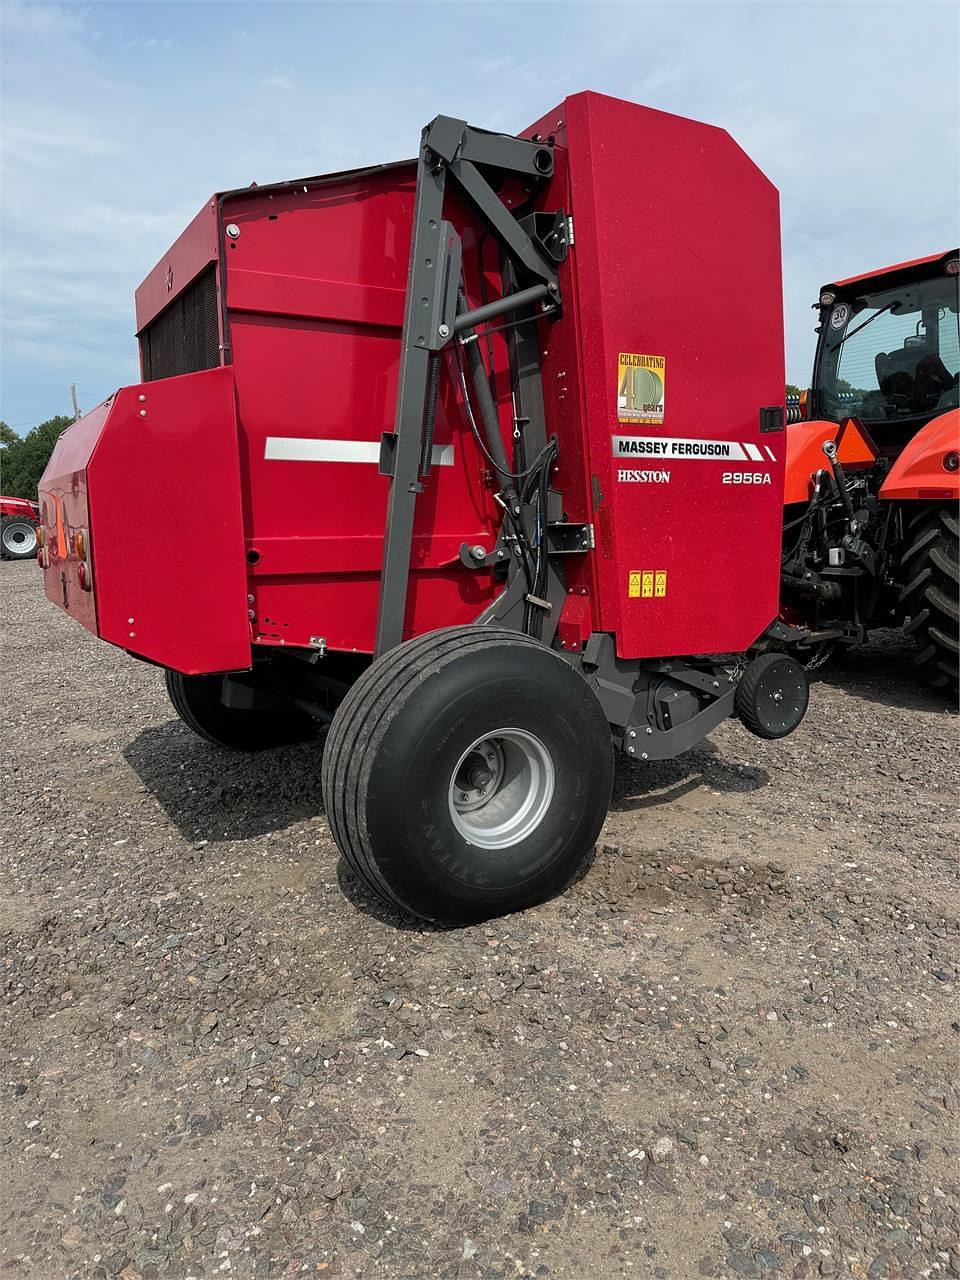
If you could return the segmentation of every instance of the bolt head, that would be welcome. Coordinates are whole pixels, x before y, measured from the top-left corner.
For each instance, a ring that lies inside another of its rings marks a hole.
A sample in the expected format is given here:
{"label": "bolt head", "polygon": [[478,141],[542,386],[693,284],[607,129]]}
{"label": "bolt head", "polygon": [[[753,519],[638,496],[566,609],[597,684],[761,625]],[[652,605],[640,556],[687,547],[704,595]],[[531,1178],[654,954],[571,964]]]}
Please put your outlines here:
{"label": "bolt head", "polygon": [[438,326],[438,333],[440,337],[445,338],[450,335],[450,328],[447,324],[443,323]]}
{"label": "bolt head", "polygon": [[232,239],[238,238],[240,233],[240,229],[238,225],[234,223],[229,223],[225,228],[225,232],[228,237]]}
{"label": "bolt head", "polygon": [[633,745],[629,745],[627,748],[627,752],[631,754],[635,753],[636,749]]}

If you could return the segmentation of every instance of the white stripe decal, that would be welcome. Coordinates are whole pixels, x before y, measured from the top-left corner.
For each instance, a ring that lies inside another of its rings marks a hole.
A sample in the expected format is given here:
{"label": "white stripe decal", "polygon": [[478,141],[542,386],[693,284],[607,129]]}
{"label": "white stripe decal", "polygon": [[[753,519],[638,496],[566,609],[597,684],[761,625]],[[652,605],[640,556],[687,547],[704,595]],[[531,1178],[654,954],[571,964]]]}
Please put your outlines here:
{"label": "white stripe decal", "polygon": [[753,461],[764,461],[763,455],[757,447],[753,443],[745,442],[745,448],[749,459]]}
{"label": "white stripe decal", "polygon": [[[272,460],[378,464],[380,457],[380,444],[375,442],[322,438],[278,437],[267,437],[265,445],[264,459]],[[442,446],[434,445],[432,453],[432,463],[436,466],[454,466],[454,447],[450,444]]]}
{"label": "white stripe decal", "polygon": [[765,445],[764,448],[768,456],[771,461],[776,462],[776,457],[772,450],[769,446]]}

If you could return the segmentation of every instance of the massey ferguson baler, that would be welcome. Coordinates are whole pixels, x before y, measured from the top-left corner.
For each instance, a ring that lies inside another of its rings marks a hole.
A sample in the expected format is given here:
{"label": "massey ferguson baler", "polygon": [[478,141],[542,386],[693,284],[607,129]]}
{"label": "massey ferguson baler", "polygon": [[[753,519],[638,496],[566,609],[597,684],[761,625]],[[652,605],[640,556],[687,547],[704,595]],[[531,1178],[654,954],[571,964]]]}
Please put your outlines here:
{"label": "massey ferguson baler", "polygon": [[99,636],[164,669],[173,706],[190,728],[219,746],[253,750],[307,737],[328,721],[322,788],[333,836],[354,873],[379,895],[422,918],[455,922],[540,900],[567,882],[601,830],[611,791],[614,747],[639,762],[676,756],[732,715],[761,737],[780,738],[801,722],[808,696],[803,668],[776,649],[783,473],[783,368],[778,193],[725,131],[588,92],[569,98],[516,139],[440,116],[424,129],[417,160],[223,193],[211,199],[136,293],[142,377],[64,432],[41,484],[46,594]]}

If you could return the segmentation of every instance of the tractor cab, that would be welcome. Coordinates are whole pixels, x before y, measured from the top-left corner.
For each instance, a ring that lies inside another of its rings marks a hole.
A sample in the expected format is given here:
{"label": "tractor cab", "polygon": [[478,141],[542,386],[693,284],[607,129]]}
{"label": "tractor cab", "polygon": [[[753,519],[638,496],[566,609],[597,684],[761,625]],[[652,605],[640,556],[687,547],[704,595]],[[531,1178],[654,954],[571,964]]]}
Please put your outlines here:
{"label": "tractor cab", "polygon": [[956,251],[825,286],[816,305],[820,312],[819,339],[807,416],[839,424],[855,416],[883,454],[896,455],[926,423],[957,406],[960,377],[960,340],[958,326],[958,259]]}

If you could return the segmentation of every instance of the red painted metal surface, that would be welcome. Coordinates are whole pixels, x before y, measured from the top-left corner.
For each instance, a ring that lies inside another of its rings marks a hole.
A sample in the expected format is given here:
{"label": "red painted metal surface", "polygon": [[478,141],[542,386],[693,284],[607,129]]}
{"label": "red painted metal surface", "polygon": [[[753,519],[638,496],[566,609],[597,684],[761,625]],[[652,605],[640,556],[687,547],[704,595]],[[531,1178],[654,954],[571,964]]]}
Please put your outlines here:
{"label": "red painted metal surface", "polygon": [[38,514],[38,505],[27,499],[7,496],[0,496],[0,515],[7,515],[23,517],[32,521],[36,521]]}
{"label": "red painted metal surface", "polygon": [[[598,551],[582,575],[595,575],[599,629],[613,632],[622,658],[741,650],[749,646],[777,614],[784,435],[759,433],[759,407],[783,405],[783,355],[778,194],[775,189],[724,130],[588,92],[570,98],[526,132],[553,136],[568,151],[569,203],[575,218],[575,246],[561,278],[566,318],[546,340],[545,385],[561,450],[559,486],[594,523]],[[662,424],[618,423],[618,354],[663,357],[666,388]],[[722,442],[721,455],[707,459],[674,452],[668,441]],[[653,441],[636,447],[668,451],[613,458],[614,436]],[[545,197],[545,207],[558,202],[560,174]],[[661,479],[621,479],[622,472],[660,475]],[[653,574],[653,595],[645,594],[645,574]],[[744,456],[721,456],[729,443]]]}
{"label": "red painted metal surface", "polygon": [[[231,192],[210,201],[137,291],[139,331],[219,253],[220,231],[235,223],[240,234],[225,236],[217,281],[229,320],[223,340],[232,367],[126,388],[109,407],[67,431],[42,485],[76,490],[76,520],[88,500],[99,635],[153,660],[190,672],[247,667],[254,644],[306,646],[320,636],[330,649],[372,651],[388,486],[375,465],[381,434],[393,428],[415,169],[401,165],[296,184]],[[560,272],[564,318],[540,326],[548,430],[560,438],[556,479],[569,520],[594,524],[596,552],[565,558],[573,604],[563,611],[561,641],[579,645],[592,629],[612,631],[621,657],[723,652],[747,648],[776,614],[784,435],[759,432],[759,409],[783,404],[778,194],[725,132],[592,93],[569,98],[532,130],[556,136],[556,170],[540,205],[574,214],[576,242]],[[445,357],[435,442],[451,465],[436,465],[418,502],[405,635],[473,620],[497,591],[491,574],[461,566],[460,543],[492,545],[499,523],[493,479],[471,436],[449,350]],[[660,422],[618,423],[619,353],[665,360],[664,411]],[[497,246],[451,194],[444,211],[462,236],[468,302],[475,305],[502,292]],[[513,429],[505,343],[499,335],[492,342],[502,431]],[[93,605],[76,596],[66,566],[50,563],[46,589],[57,600],[60,571],[68,574],[67,607],[91,623]],[[615,456],[615,438],[650,441],[651,454]],[[170,512],[192,536],[170,546]]]}
{"label": "red painted metal surface", "polygon": [[219,256],[218,243],[217,198],[212,196],[150,272],[135,292],[136,327],[138,334],[188,286],[199,273]]}
{"label": "red painted metal surface", "polygon": [[[150,661],[189,673],[248,668],[251,659],[233,381],[230,369],[221,369],[124,388],[61,435],[40,485],[45,551],[50,560],[44,575],[47,596],[104,639]],[[75,550],[75,533],[85,529],[89,544],[87,563],[93,590],[84,590],[78,577],[82,559]]]}
{"label": "red painted metal surface", "polygon": [[960,448],[960,410],[953,409],[930,421],[909,441],[895,461],[879,493],[880,499],[901,500],[946,500],[956,502],[960,497],[960,472],[947,470],[943,460],[950,454],[956,455]]}
{"label": "red painted metal surface", "polygon": [[871,282],[880,277],[923,266],[942,260],[949,251],[925,256],[873,270],[825,285],[824,288],[844,288],[864,282]]}

